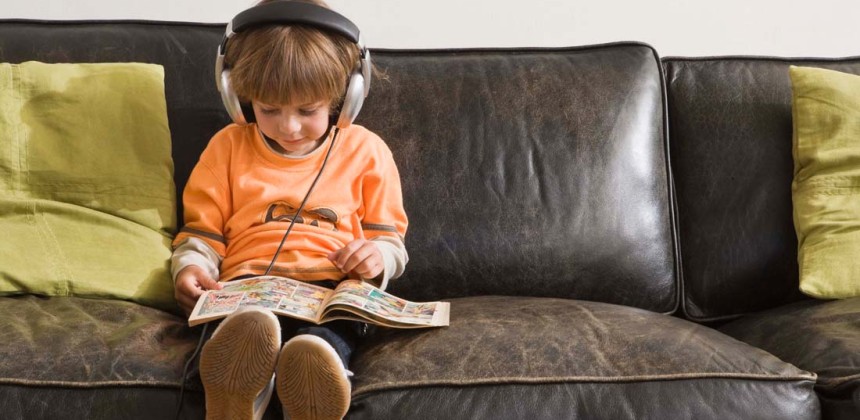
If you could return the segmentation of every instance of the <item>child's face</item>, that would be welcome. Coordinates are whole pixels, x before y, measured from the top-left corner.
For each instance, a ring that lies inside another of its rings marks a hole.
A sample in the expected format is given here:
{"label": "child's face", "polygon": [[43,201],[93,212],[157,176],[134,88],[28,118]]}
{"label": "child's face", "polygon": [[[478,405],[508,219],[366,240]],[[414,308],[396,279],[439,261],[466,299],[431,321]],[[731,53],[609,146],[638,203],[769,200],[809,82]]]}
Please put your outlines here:
{"label": "child's face", "polygon": [[315,149],[328,129],[329,121],[330,103],[325,101],[297,104],[276,105],[261,103],[257,101],[251,101],[259,128],[265,135],[274,140],[289,155],[304,155]]}

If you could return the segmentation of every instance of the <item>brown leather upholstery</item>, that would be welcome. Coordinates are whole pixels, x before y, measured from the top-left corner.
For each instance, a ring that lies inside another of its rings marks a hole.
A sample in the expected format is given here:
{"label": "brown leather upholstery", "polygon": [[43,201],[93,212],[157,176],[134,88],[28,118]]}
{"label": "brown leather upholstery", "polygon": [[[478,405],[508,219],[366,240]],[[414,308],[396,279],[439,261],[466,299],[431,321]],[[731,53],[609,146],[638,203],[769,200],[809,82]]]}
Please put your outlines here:
{"label": "brown leather upholstery", "polygon": [[755,418],[765,412],[768,418],[818,418],[818,400],[809,392],[815,381],[815,375],[785,363],[770,354],[730,338],[714,330],[673,317],[619,305],[562,299],[489,296],[453,299],[451,327],[429,331],[383,331],[370,340],[355,359],[354,406],[352,416],[369,419],[380,417],[447,418],[435,410],[439,405],[445,414],[454,414],[453,407],[464,406],[479,413],[478,418],[680,418],[710,419],[727,418]]}
{"label": "brown leather upholstery", "polygon": [[820,397],[825,418],[846,420],[857,418],[860,399],[860,297],[837,301],[805,301],[749,316],[721,327],[720,331],[766,351],[801,368],[818,374],[816,388]]}
{"label": "brown leather upholstery", "polygon": [[788,67],[793,64],[828,68],[860,75],[860,58],[832,60],[820,59],[788,59],[761,57],[723,57],[719,58],[669,58],[665,62],[669,104],[672,164],[678,200],[680,238],[683,251],[684,295],[681,308],[688,317],[700,321],[732,318],[804,299],[798,290],[797,242],[792,219],[791,182],[793,177],[791,91]]}

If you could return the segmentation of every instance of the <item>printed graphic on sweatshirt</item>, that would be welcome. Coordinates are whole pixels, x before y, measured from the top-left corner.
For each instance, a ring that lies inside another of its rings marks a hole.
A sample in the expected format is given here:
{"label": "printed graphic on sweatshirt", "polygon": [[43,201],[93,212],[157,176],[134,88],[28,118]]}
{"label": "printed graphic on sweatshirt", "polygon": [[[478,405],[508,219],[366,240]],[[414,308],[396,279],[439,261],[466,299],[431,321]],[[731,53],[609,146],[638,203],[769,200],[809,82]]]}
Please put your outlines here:
{"label": "printed graphic on sweatshirt", "polygon": [[274,222],[291,221],[295,218],[295,223],[305,224],[333,231],[338,231],[339,216],[332,208],[322,207],[302,210],[301,214],[296,214],[297,207],[283,201],[278,201],[269,205],[264,218],[264,223]]}

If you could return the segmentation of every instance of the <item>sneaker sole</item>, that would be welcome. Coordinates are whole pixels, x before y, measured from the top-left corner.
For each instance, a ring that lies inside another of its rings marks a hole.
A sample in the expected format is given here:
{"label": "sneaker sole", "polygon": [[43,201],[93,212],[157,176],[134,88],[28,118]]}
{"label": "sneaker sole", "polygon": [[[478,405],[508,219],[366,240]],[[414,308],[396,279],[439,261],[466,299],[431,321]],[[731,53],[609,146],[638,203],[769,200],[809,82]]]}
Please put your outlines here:
{"label": "sneaker sole", "polygon": [[289,341],[281,351],[276,372],[276,387],[280,400],[284,407],[284,418],[292,420],[325,420],[342,419],[349,410],[351,386],[339,357],[327,348],[328,344],[319,337],[311,336],[308,340]]}
{"label": "sneaker sole", "polygon": [[230,319],[224,321],[214,335],[204,346],[201,354],[200,373],[204,386],[206,399],[206,420],[219,420],[252,419],[261,417],[265,407],[254,414],[254,402],[258,395],[271,380],[277,358],[280,341],[280,328],[276,317],[270,313],[256,311],[236,312]]}

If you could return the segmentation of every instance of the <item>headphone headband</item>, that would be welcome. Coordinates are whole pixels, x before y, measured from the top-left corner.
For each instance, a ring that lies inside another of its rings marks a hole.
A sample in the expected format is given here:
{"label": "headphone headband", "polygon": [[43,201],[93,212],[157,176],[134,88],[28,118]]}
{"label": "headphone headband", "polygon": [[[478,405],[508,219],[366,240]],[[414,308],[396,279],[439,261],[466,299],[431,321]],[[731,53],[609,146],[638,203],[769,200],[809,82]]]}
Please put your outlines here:
{"label": "headphone headband", "polygon": [[360,59],[349,78],[339,115],[334,116],[335,125],[340,128],[348,127],[358,114],[365,98],[369,92],[371,67],[370,52],[364,47],[358,27],[344,16],[327,8],[313,4],[295,1],[274,1],[261,5],[255,6],[236,15],[227,26],[224,37],[218,49],[215,66],[216,83],[226,109],[234,122],[242,125],[253,121],[253,112],[247,104],[241,104],[239,99],[230,86],[230,69],[224,67],[227,43],[232,36],[250,28],[268,24],[281,25],[304,25],[313,27],[342,36],[355,43],[359,49]]}
{"label": "headphone headband", "polygon": [[249,27],[270,24],[289,25],[294,24],[307,25],[333,32],[345,37],[355,43],[359,43],[360,35],[358,27],[345,17],[329,9],[312,4],[292,1],[276,1],[248,9],[235,16],[232,21],[232,32],[237,33]]}

